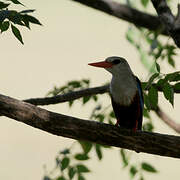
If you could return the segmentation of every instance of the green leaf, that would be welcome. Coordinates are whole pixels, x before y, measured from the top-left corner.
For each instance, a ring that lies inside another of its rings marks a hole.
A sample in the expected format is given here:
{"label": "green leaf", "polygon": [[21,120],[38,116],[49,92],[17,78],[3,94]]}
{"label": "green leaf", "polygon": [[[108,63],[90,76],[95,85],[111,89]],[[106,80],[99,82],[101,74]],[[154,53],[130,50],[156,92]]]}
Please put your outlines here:
{"label": "green leaf", "polygon": [[168,81],[165,79],[159,79],[157,83],[157,86],[162,87],[164,86],[162,85]]}
{"label": "green leaf", "polygon": [[169,83],[165,83],[162,90],[163,90],[164,97],[172,104],[173,107],[174,104],[174,90],[170,84]]}
{"label": "green leaf", "polygon": [[144,91],[146,87],[148,83],[148,82],[141,82],[141,86]]}
{"label": "green leaf", "polygon": [[81,81],[88,85],[90,84],[90,80],[88,79],[84,79]]}
{"label": "green leaf", "polygon": [[80,160],[88,160],[89,158],[87,154],[81,154],[79,153],[75,155],[75,159]]}
{"label": "green leaf", "polygon": [[180,90],[180,82],[178,83],[176,83],[173,87],[174,90],[177,91],[175,90]]}
{"label": "green leaf", "polygon": [[98,99],[97,95],[93,95],[95,96],[92,96],[93,99],[96,103]]}
{"label": "green leaf", "polygon": [[69,105],[69,107],[73,107],[72,106],[74,102],[75,101],[72,100],[68,101]]}
{"label": "green leaf", "polygon": [[160,66],[156,61],[156,68],[158,73],[160,73]]}
{"label": "green leaf", "polygon": [[149,0],[141,0],[141,4],[145,7],[147,7]]}
{"label": "green leaf", "polygon": [[165,80],[171,82],[175,81],[179,81],[180,79],[180,71],[178,71],[176,72],[167,74],[165,77]]}
{"label": "green leaf", "polygon": [[149,56],[146,51],[145,51],[141,48],[139,48],[137,49],[140,55],[140,59],[142,63],[146,68],[146,70],[147,68],[149,72],[154,73],[156,72],[155,62],[153,62],[153,63],[148,60]]}
{"label": "green leaf", "polygon": [[68,170],[68,175],[70,179],[74,179],[73,178],[76,173],[76,171],[74,167],[70,167]]}
{"label": "green leaf", "polygon": [[7,17],[9,20],[10,21],[14,23],[14,24],[18,24],[19,25],[24,26],[24,24],[22,20],[22,15],[16,11],[12,10],[14,11],[9,11],[9,16]]}
{"label": "green leaf", "polygon": [[60,157],[56,157],[55,162],[56,160],[56,166],[59,166],[61,163],[60,159],[58,158]]}
{"label": "green leaf", "polygon": [[136,167],[132,165],[130,168],[130,173],[132,179],[136,174],[138,172]]}
{"label": "green leaf", "polygon": [[102,158],[102,154],[101,145],[97,144],[95,146],[96,153],[99,160],[103,159]]}
{"label": "green leaf", "polygon": [[157,60],[160,56],[162,58],[161,54],[162,56],[163,47],[159,47],[158,50],[157,54],[155,54],[155,59]]}
{"label": "green leaf", "polygon": [[141,164],[141,168],[146,171],[153,173],[157,173],[157,170],[151,165],[148,163],[144,162]]}
{"label": "green leaf", "polygon": [[78,141],[80,144],[85,154],[88,154],[92,148],[92,143],[84,141]]}
{"label": "green leaf", "polygon": [[150,119],[150,115],[148,109],[147,108],[143,108],[143,116],[149,119]]}
{"label": "green leaf", "polygon": [[67,179],[63,176],[61,176],[56,179],[57,180],[65,180]]}
{"label": "green leaf", "polygon": [[1,25],[0,27],[1,31],[1,33],[8,30],[10,24],[9,21],[4,21]]}
{"label": "green leaf", "polygon": [[2,23],[7,17],[8,19],[10,12],[9,14],[9,10],[1,10],[0,13],[0,23]]}
{"label": "green leaf", "polygon": [[173,67],[175,67],[175,63],[174,59],[170,56],[168,56],[168,63]]}
{"label": "green leaf", "polygon": [[22,44],[24,44],[22,38],[21,34],[18,28],[11,24],[11,28],[14,35]]}
{"label": "green leaf", "polygon": [[79,174],[78,176],[78,180],[85,180],[84,176],[81,175],[83,174]]}
{"label": "green leaf", "polygon": [[128,159],[126,153],[127,152],[123,149],[121,149],[120,152],[121,156],[124,166],[122,167],[126,167],[128,164]]}
{"label": "green leaf", "polygon": [[98,120],[100,122],[104,122],[104,120],[105,116],[102,114],[98,114],[95,116],[96,120]]}
{"label": "green leaf", "polygon": [[148,97],[151,105],[151,109],[156,109],[158,104],[158,90],[154,87],[152,85],[148,92]]}
{"label": "green leaf", "polygon": [[45,176],[44,175],[43,180],[51,180],[51,178],[47,176]]}
{"label": "green leaf", "polygon": [[144,103],[148,111],[151,109],[151,104],[149,98],[145,92],[144,95]]}
{"label": "green leaf", "polygon": [[113,121],[112,121],[109,117],[108,122],[110,125],[114,125]]}
{"label": "green leaf", "polygon": [[73,88],[77,88],[82,87],[81,82],[80,81],[72,80],[74,81],[70,81],[68,84],[68,86],[72,86]]}
{"label": "green leaf", "polygon": [[78,174],[79,173],[87,173],[91,171],[86,167],[86,166],[82,164],[78,164],[77,167]]}
{"label": "green leaf", "polygon": [[70,153],[70,150],[67,148],[62,151],[60,151],[60,154],[66,155]]}
{"label": "green leaf", "polygon": [[150,41],[153,41],[150,43],[151,51],[152,51],[158,47],[158,42],[156,38]]}
{"label": "green leaf", "polygon": [[139,180],[144,180],[144,176],[143,178],[142,174]]}
{"label": "green leaf", "polygon": [[143,130],[146,131],[152,132],[154,128],[153,124],[150,122],[146,122],[148,123],[143,124]]}
{"label": "green leaf", "polygon": [[111,118],[115,118],[115,116],[114,111],[111,111],[109,115]]}
{"label": "green leaf", "polygon": [[23,16],[23,20],[24,18],[25,20],[34,24],[42,25],[39,20],[32,16],[26,14],[21,16]]}
{"label": "green leaf", "polygon": [[3,2],[0,2],[0,9],[7,8],[10,4],[9,3],[7,4]]}
{"label": "green leaf", "polygon": [[83,104],[85,104],[90,100],[91,96],[84,96],[83,99]]}
{"label": "green leaf", "polygon": [[70,159],[68,157],[64,157],[61,162],[61,169],[62,171],[67,168],[70,162]]}
{"label": "green leaf", "polygon": [[[22,18],[23,19],[21,19],[25,26],[30,29],[30,24],[28,20],[24,19],[23,15]],[[54,96],[58,94],[60,92],[55,92],[55,90],[53,94]],[[51,94],[50,92],[48,95]]]}
{"label": "green leaf", "polygon": [[7,0],[13,2],[15,4],[19,4],[24,6],[22,3],[17,0]]}
{"label": "green leaf", "polygon": [[126,33],[126,39],[132,44],[134,44],[134,33],[131,27],[129,27],[127,32]]}
{"label": "green leaf", "polygon": [[149,79],[147,84],[145,88],[145,89],[149,89],[153,82],[159,75],[159,73],[154,73]]}

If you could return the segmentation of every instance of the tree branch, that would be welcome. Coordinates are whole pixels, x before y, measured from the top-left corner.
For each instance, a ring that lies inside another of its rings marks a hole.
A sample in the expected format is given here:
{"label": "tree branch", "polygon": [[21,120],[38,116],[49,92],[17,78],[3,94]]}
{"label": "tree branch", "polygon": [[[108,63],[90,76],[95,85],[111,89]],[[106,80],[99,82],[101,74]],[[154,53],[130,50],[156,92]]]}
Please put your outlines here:
{"label": "tree branch", "polygon": [[[34,105],[47,105],[61,103],[69,101],[78,99],[86,96],[90,96],[94,95],[101,94],[109,92],[109,84],[106,85],[92,88],[89,88],[77,91],[71,92],[64,94],[51,97],[39,98],[33,98],[24,100],[24,102],[27,102]],[[175,122],[171,119],[158,107],[156,110],[154,110],[156,114],[160,117],[163,122],[164,122],[170,127],[178,133],[180,133],[180,124],[179,124]],[[162,88],[157,86],[156,84],[152,84],[160,91],[162,91]],[[174,92],[179,93],[180,93],[180,91],[179,89],[175,89],[175,85],[174,88]]]}
{"label": "tree branch", "polygon": [[155,133],[137,131],[135,134],[133,131],[117,127],[109,124],[99,123],[94,121],[84,120],[60,114],[54,113],[27,103],[17,100],[0,94],[0,113],[3,115],[24,123],[52,134],[69,138],[88,141],[105,145],[119,147],[137,151],[142,152],[164,156],[172,157],[176,158],[180,158],[180,137],[178,136],[166,135]]}
{"label": "tree branch", "polygon": [[32,103],[30,104],[37,105],[44,105],[55,104],[70,101],[78,99],[82,97],[105,93],[109,91],[109,84],[107,85],[92,88],[88,88],[77,91],[70,92],[65,94],[61,94],[56,96],[51,97],[39,98],[34,98],[23,100],[25,102]]}
{"label": "tree branch", "polygon": [[161,33],[165,35],[169,35],[168,34],[167,32],[163,30],[163,27],[158,17],[139,11],[126,5],[121,4],[116,1],[110,0],[71,0],[78,2],[82,4],[98,10],[103,11],[103,12],[113,16],[124,20],[134,24],[134,25],[146,28],[150,30],[155,31],[160,29],[162,30]]}
{"label": "tree branch", "polygon": [[180,133],[180,124],[177,123],[173,120],[166,114],[159,108],[161,107],[159,107],[155,110],[157,111],[155,111],[158,116],[159,117],[160,117],[163,122],[164,122],[170,127],[178,133]]}
{"label": "tree branch", "polygon": [[[34,105],[47,105],[61,103],[69,101],[78,99],[82,97],[95,95],[97,94],[101,94],[109,92],[109,84],[106,85],[92,88],[89,88],[77,91],[70,92],[65,94],[61,94],[56,96],[50,97],[36,98],[32,98],[24,100],[22,101],[30,103]],[[162,90],[163,89],[155,84],[151,84],[154,86],[161,92]],[[180,89],[178,89],[172,86],[174,90],[175,93],[180,93]]]}
{"label": "tree branch", "polygon": [[158,15],[162,23],[163,23],[165,28],[174,41],[176,45],[180,48],[180,5],[178,5],[178,13],[176,19],[174,16],[171,11],[166,2],[166,0],[151,0],[155,9],[156,9]]}

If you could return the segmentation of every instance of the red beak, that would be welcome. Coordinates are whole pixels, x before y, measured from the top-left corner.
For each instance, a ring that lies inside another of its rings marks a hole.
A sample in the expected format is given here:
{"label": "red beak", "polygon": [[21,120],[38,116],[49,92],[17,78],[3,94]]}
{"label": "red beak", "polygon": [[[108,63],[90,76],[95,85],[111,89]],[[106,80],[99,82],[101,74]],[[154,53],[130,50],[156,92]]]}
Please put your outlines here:
{"label": "red beak", "polygon": [[114,65],[110,62],[102,61],[101,62],[91,63],[87,64],[89,65],[97,67],[105,68],[109,68],[113,66]]}

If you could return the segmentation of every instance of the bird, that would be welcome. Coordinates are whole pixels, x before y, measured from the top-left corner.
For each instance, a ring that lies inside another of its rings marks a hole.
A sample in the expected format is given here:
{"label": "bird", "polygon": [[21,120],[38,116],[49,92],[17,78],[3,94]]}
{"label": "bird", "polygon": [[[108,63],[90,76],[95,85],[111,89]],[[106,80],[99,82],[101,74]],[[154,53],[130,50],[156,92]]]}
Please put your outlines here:
{"label": "bird", "polygon": [[122,57],[114,56],[112,56],[107,58],[103,61],[98,62],[90,63],[87,65],[103,68],[112,74],[112,77],[109,88],[110,92],[111,101],[114,113],[117,120],[116,124],[114,125],[119,126],[128,129],[130,129],[136,132],[136,130],[142,130],[143,113],[144,103],[143,94],[142,90],[141,83],[137,76],[134,75],[127,61]]}

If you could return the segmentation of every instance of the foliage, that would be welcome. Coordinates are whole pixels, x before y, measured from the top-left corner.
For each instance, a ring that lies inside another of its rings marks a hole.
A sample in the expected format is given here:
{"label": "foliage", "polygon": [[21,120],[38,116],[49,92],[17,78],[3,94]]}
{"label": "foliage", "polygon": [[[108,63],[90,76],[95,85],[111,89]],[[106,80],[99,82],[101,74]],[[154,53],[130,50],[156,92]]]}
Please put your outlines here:
{"label": "foliage", "polygon": [[[176,72],[165,74],[161,72],[161,62],[166,61],[170,66],[174,68],[175,66],[174,56],[176,55],[176,47],[167,41],[166,43],[162,42],[160,38],[160,33],[161,29],[156,32],[149,31],[142,28],[137,27],[130,25],[126,33],[126,38],[136,49],[139,55],[141,63],[142,63],[149,73],[149,77],[147,82],[142,83],[144,98],[145,105],[143,114],[144,116],[143,130],[148,131],[153,131],[154,127],[153,122],[150,115],[150,111],[158,108],[158,102],[159,91],[162,91],[164,96],[173,106],[174,102],[174,90],[180,90],[180,71]],[[120,151],[120,156],[123,164],[123,168],[128,171],[131,179],[137,178],[141,180],[145,179],[145,173],[156,173],[158,172],[154,166],[148,162],[143,161],[139,160],[134,161],[135,156],[132,152],[122,149]],[[90,119],[98,121],[102,123],[107,123],[114,124],[115,118],[114,113],[110,105],[104,106],[99,102],[99,96],[91,96],[89,97],[83,97],[81,101],[83,105],[89,102],[89,100],[94,99],[94,103],[95,105],[90,115]],[[78,161],[82,161],[82,164],[92,159],[92,151],[96,151],[96,155],[99,160],[103,159],[103,149],[108,147],[97,144],[86,142],[77,141],[76,143],[82,146],[83,152],[77,153],[75,155],[71,154],[71,158],[75,158],[77,162]],[[86,79],[86,83],[84,83],[84,80],[78,81],[73,81],[69,82],[64,86],[59,87],[55,87],[52,91],[49,92],[49,95],[56,95],[60,93],[67,93],[67,92],[83,88],[86,88],[90,86],[90,80]],[[146,9],[149,3],[149,0],[141,0],[142,7]],[[129,5],[135,6],[134,1],[127,1]],[[69,178],[65,177],[62,173],[58,178],[63,175],[64,180]],[[77,167],[72,166],[77,171]],[[80,179],[85,179],[85,177],[81,178],[77,176]],[[74,103],[70,102],[70,106]],[[67,173],[68,175],[68,167],[67,169]],[[75,179],[75,176],[71,177]]]}
{"label": "foliage", "polygon": [[[166,74],[162,73],[161,66],[162,61],[166,61],[167,64],[173,68],[175,67],[175,62],[174,57],[176,54],[176,47],[169,42],[169,39],[165,44],[160,38],[161,29],[155,32],[154,32],[130,25],[126,33],[126,38],[131,45],[135,47],[142,63],[148,72],[149,74],[147,82],[142,83],[145,105],[143,114],[144,118],[143,130],[148,131],[153,131],[154,127],[153,122],[150,115],[150,111],[158,109],[158,99],[159,91],[162,91],[165,98],[167,100],[174,106],[174,91],[180,91],[180,71],[170,73]],[[77,141],[72,144],[71,147],[60,151],[56,157],[56,166],[52,171],[44,176],[44,180],[49,180],[53,179],[60,180],[74,179],[83,180],[85,179],[85,174],[91,172],[89,168],[87,167],[86,162],[92,159],[93,153],[94,151],[98,160],[103,160],[103,149],[111,147],[105,146],[88,142]],[[2,34],[10,28],[15,37],[23,44],[23,40],[18,27],[26,27],[30,30],[30,24],[34,24],[41,25],[40,21],[33,16],[29,15],[36,10],[31,9],[21,10],[23,11],[10,10],[9,8],[11,4],[19,5],[25,7],[22,3],[17,0],[8,0],[4,1],[0,1],[0,29]],[[139,160],[134,161],[133,157],[137,156],[131,152],[120,148],[120,155],[123,166],[124,169],[128,170],[131,179],[137,178],[143,180],[145,172],[152,173],[156,173],[158,172],[154,166],[147,162]],[[90,114],[90,119],[103,123],[103,122],[107,123],[114,124],[115,118],[114,113],[109,105],[104,106],[100,103],[98,94],[91,96],[86,96],[80,99],[82,106],[89,103],[92,99],[94,102],[94,107]],[[90,80],[86,79],[81,80],[74,80],[67,83],[66,85],[58,87],[55,86],[47,95],[52,96],[90,87]],[[140,0],[139,3],[145,12],[150,2],[149,0]],[[127,5],[136,7],[138,3],[131,0],[127,0]],[[75,145],[81,146],[81,152],[76,150]],[[74,101],[69,101],[69,107],[73,107]],[[54,176],[55,172],[59,175]]]}
{"label": "foliage", "polygon": [[40,21],[33,16],[29,15],[29,14],[34,12],[36,10],[32,9],[28,9],[20,11],[19,12],[15,10],[10,10],[9,8],[11,4],[14,4],[24,6],[22,3],[17,0],[9,0],[8,4],[7,1],[0,1],[0,28],[2,34],[4,32],[7,31],[11,26],[11,30],[15,37],[23,44],[24,44],[21,33],[18,27],[19,26],[28,27],[26,28],[30,29],[30,24],[36,24],[41,25]]}
{"label": "foliage", "polygon": [[[86,179],[84,173],[90,172],[90,169],[85,165],[87,161],[91,160],[95,152],[98,160],[103,160],[103,149],[106,148],[106,149],[110,147],[83,141],[75,141],[71,147],[60,152],[56,158],[56,166],[53,171],[48,174],[44,175],[44,180],[47,178],[52,179],[56,179],[63,178],[64,180],[71,179]],[[123,164],[123,168],[126,168],[129,172],[131,179],[138,175],[142,180],[144,177],[144,173],[147,172],[156,173],[157,171],[152,165],[146,162],[139,162],[135,163],[133,162],[132,153],[122,149],[120,151],[120,155],[122,159]],[[91,99],[93,100],[95,105],[90,114],[89,119],[99,121],[97,122],[115,124],[115,116],[110,105],[104,106],[100,103],[100,98],[98,94],[95,99],[91,96],[87,99],[86,103],[89,103]],[[90,87],[90,80],[83,79],[78,81],[76,80],[71,81],[64,85],[60,87],[54,87],[47,95],[56,95],[64,93],[68,93],[69,91],[73,91]],[[143,125],[143,130],[153,131],[153,125],[150,116]],[[77,152],[74,145],[78,145],[82,148],[82,152]],[[53,177],[58,168],[60,175],[55,178]],[[83,98],[78,100],[82,102],[82,106],[84,106],[84,102]],[[69,107],[72,107],[72,104],[74,104],[74,101],[72,101]],[[79,168],[83,165],[81,174]],[[70,176],[71,172],[73,174]]]}

